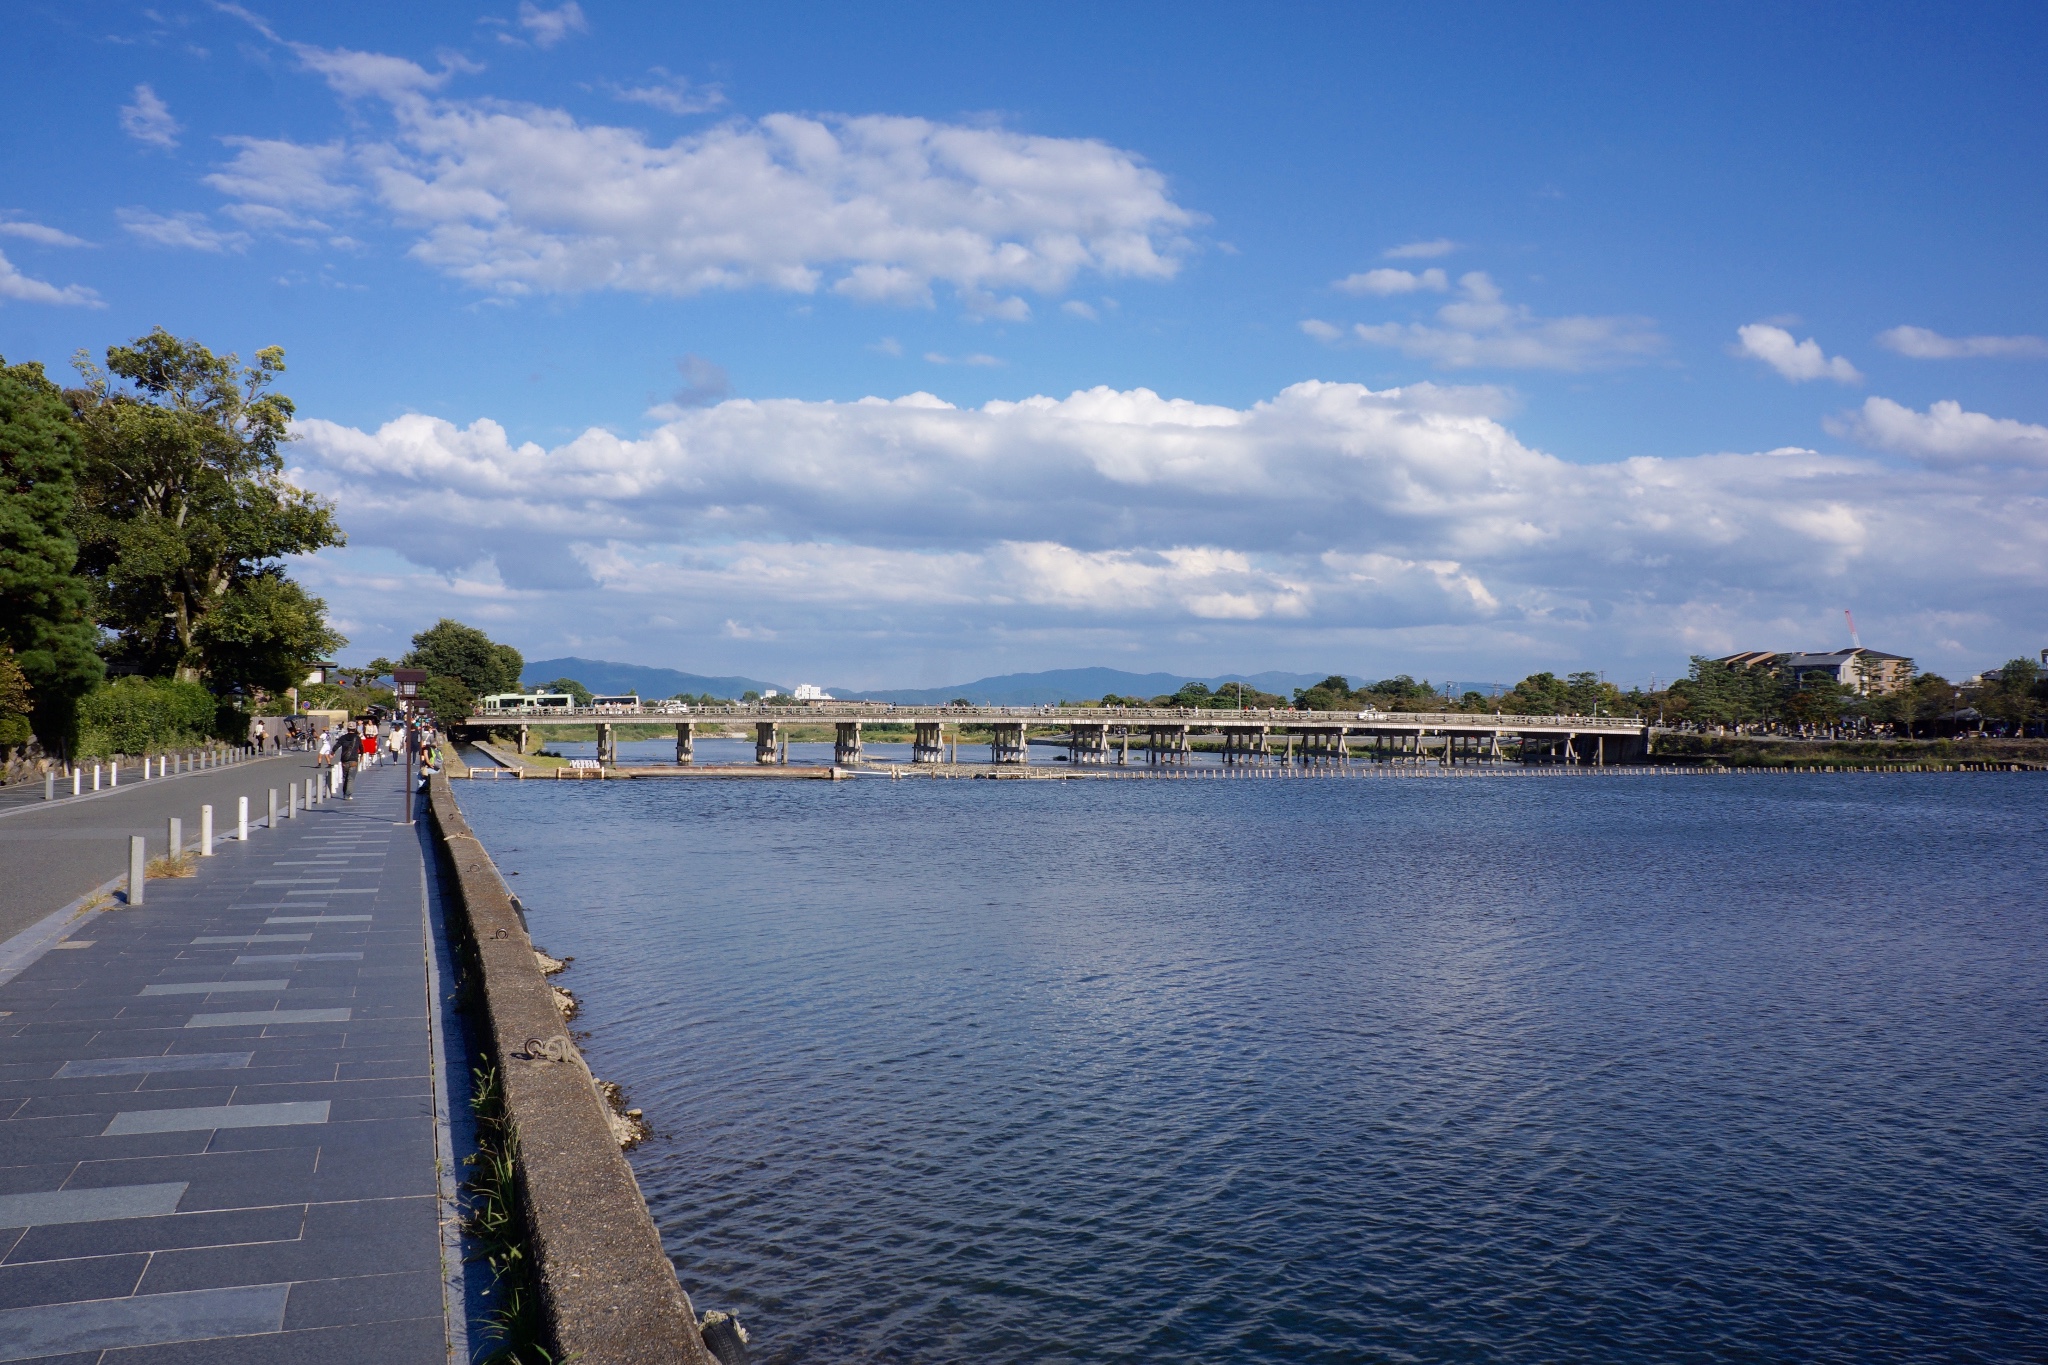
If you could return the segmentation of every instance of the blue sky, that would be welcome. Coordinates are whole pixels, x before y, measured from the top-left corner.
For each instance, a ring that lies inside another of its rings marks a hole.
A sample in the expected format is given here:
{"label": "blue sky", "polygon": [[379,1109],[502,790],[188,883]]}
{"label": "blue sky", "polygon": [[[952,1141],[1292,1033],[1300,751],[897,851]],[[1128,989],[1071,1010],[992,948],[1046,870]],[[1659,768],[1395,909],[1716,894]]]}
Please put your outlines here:
{"label": "blue sky", "polygon": [[2033,8],[1726,7],[1679,18],[1635,9],[1099,6],[676,7],[588,4],[485,7],[20,6],[3,110],[17,133],[0,152],[0,356],[50,365],[160,324],[223,349],[284,345],[303,424],[294,475],[336,498],[352,545],[301,566],[366,658],[443,612],[478,622],[535,656],[574,653],[711,671],[929,686],[990,672],[1096,664],[1205,673],[1266,667],[1511,678],[1536,667],[1669,677],[1691,652],[1841,645],[1850,606],[1868,642],[1965,674],[2048,642],[2047,447],[2042,18]]}

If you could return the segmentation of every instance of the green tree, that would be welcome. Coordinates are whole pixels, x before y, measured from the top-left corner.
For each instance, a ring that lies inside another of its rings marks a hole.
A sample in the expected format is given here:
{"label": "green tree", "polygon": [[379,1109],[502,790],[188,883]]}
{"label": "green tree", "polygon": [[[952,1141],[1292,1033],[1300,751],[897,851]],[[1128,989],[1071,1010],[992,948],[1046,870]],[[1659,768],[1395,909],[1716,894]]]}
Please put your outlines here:
{"label": "green tree", "polygon": [[1559,715],[1569,713],[1571,705],[1570,686],[1548,671],[1526,676],[1501,700],[1501,709],[1504,713],[1530,715]]}
{"label": "green tree", "polygon": [[305,675],[308,662],[332,653],[348,642],[326,623],[325,603],[277,571],[264,571],[237,581],[200,623],[195,638],[207,661],[208,675],[216,690],[282,692],[298,684]]}
{"label": "green tree", "polygon": [[2015,734],[2021,733],[2042,715],[2043,676],[2041,666],[2029,658],[2016,658],[2000,666],[1998,679],[1980,690],[1974,702],[1984,716],[2009,724]]}
{"label": "green tree", "polygon": [[1343,675],[1331,675],[1308,688],[1294,690],[1294,704],[1297,709],[1308,711],[1333,711],[1353,709],[1351,689],[1348,678]]}
{"label": "green tree", "polygon": [[32,690],[10,647],[0,643],[0,751],[25,745],[31,737],[30,717],[32,700]]}
{"label": "green tree", "polygon": [[421,687],[421,699],[426,707],[444,726],[472,714],[475,708],[475,697],[461,678],[447,675],[432,675]]}
{"label": "green tree", "polygon": [[36,363],[9,366],[0,360],[0,644],[11,650],[32,697],[30,727],[49,752],[68,757],[76,741],[78,700],[100,683],[105,668],[95,650],[97,632],[90,615],[91,587],[76,571],[78,544],[69,526],[76,500],[79,459],[76,434],[61,393]]}
{"label": "green tree", "polygon": [[[206,618],[253,578],[280,574],[279,560],[345,542],[328,503],[284,479],[282,452],[294,406],[269,388],[284,368],[281,348],[260,349],[251,367],[159,328],[127,345],[108,348],[104,372],[81,352],[76,363],[85,385],[69,392],[83,455],[74,525],[80,544],[80,568],[94,586],[96,620],[118,634],[120,654],[149,673],[195,680],[212,674],[202,629]],[[246,635],[246,629],[221,636],[223,642]],[[215,690],[233,685],[223,676]]]}
{"label": "green tree", "polygon": [[458,678],[474,697],[519,690],[524,657],[513,647],[493,642],[483,631],[445,617],[434,626],[413,636],[413,647],[400,662],[401,666],[426,670],[431,675]]}
{"label": "green tree", "polygon": [[[572,678],[562,677],[545,684],[541,690],[559,693],[565,693],[573,698],[575,706],[580,708],[590,706],[593,693],[579,681]],[[678,699],[688,702],[695,699],[686,694],[678,694]]]}

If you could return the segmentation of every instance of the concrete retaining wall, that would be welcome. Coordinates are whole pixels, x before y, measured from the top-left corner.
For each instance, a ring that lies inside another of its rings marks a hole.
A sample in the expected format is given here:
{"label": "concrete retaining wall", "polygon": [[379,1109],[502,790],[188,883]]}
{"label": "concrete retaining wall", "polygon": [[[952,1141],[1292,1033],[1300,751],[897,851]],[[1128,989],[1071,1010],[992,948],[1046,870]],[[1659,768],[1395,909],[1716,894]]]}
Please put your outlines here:
{"label": "concrete retaining wall", "polygon": [[519,1142],[519,1171],[543,1302],[560,1358],[586,1365],[713,1365],[629,1166],[614,1139],[591,1076],[564,1027],[509,891],[488,854],[467,825],[444,775],[430,781],[430,816],[481,966],[482,1031],[492,1040],[509,1114]]}

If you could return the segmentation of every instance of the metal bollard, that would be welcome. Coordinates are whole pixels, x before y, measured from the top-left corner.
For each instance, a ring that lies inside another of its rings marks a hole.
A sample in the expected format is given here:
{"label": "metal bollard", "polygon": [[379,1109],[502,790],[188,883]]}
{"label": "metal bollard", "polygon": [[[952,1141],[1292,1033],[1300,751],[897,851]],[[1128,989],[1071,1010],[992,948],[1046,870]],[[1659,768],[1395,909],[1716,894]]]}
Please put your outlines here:
{"label": "metal bollard", "polygon": [[143,836],[137,835],[130,838],[127,904],[132,907],[143,904],[146,862],[146,841]]}
{"label": "metal bollard", "polygon": [[213,808],[209,803],[201,807],[201,842],[200,853],[202,857],[214,857],[213,846],[214,841],[213,818]]}
{"label": "metal bollard", "polygon": [[297,783],[290,783],[287,788],[287,807],[284,818],[295,819],[299,814],[299,791]]}
{"label": "metal bollard", "polygon": [[278,789],[272,788],[268,792],[269,804],[269,812],[266,828],[275,829],[278,824],[280,799]]}
{"label": "metal bollard", "polygon": [[44,800],[49,801],[55,799],[55,769],[46,770],[45,793]]}
{"label": "metal bollard", "polygon": [[249,835],[249,802],[246,796],[238,797],[238,830],[237,839],[241,842],[247,842]]}
{"label": "metal bollard", "polygon": [[182,820],[174,816],[168,819],[167,853],[174,860],[183,853],[182,834]]}

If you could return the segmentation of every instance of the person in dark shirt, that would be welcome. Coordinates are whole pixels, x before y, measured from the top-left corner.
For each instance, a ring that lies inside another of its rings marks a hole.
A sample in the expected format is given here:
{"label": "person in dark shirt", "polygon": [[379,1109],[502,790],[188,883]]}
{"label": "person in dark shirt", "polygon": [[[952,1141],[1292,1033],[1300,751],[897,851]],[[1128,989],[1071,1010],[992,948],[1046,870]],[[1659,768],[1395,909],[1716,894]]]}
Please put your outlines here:
{"label": "person in dark shirt", "polygon": [[336,747],[335,756],[341,762],[343,783],[343,800],[353,800],[352,786],[358,759],[363,751],[361,736],[352,723]]}

